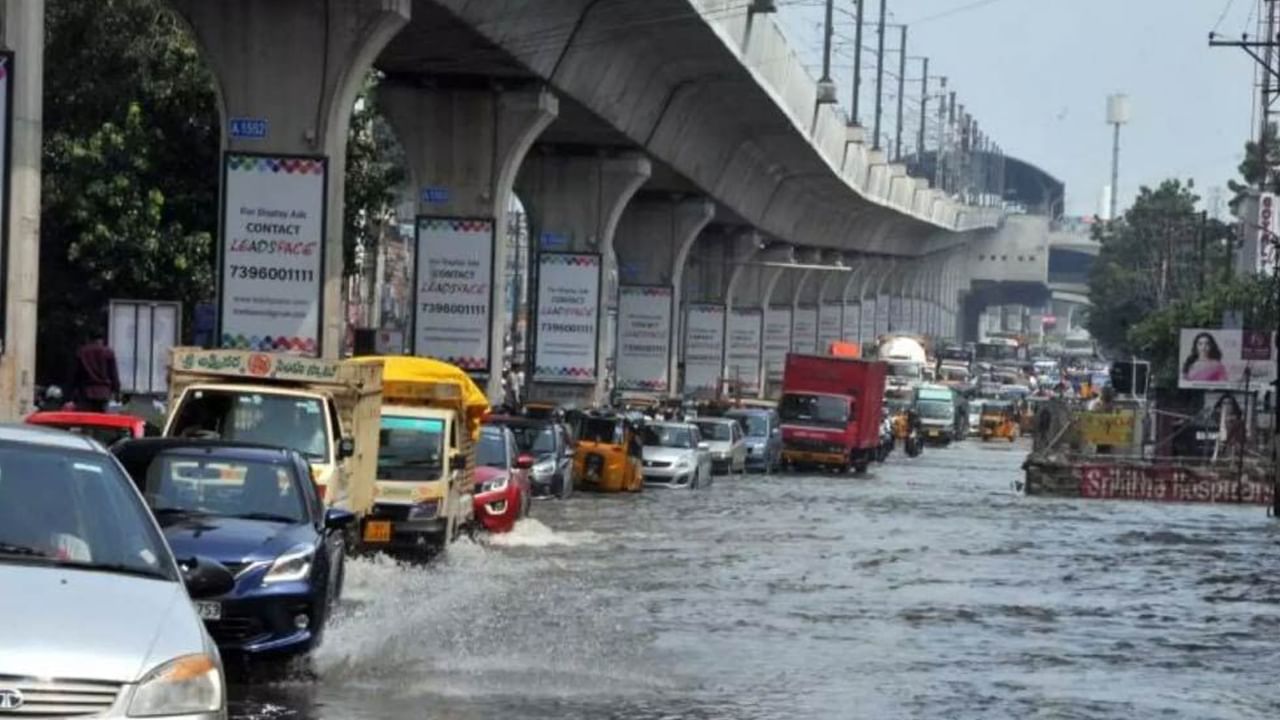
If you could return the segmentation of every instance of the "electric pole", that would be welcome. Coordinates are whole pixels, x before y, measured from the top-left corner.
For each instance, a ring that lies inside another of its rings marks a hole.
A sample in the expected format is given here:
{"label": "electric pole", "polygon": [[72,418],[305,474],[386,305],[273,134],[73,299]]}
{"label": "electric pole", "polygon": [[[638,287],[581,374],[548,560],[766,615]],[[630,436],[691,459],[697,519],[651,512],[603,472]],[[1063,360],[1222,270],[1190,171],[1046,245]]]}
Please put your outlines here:
{"label": "electric pole", "polygon": [[[1280,83],[1280,71],[1276,66],[1278,41],[1276,0],[1265,0],[1265,35],[1259,40],[1251,40],[1246,33],[1239,41],[1218,40],[1215,33],[1209,33],[1209,44],[1213,47],[1239,47],[1261,66],[1261,96],[1258,146],[1262,168],[1258,184],[1259,193],[1269,192],[1273,170],[1268,143],[1271,107],[1276,97],[1277,83]],[[1280,333],[1273,330],[1275,339],[1272,350],[1275,356],[1276,378],[1272,384],[1272,488],[1273,494],[1272,517],[1280,517],[1280,383]],[[1280,309],[1280,252],[1273,248],[1272,281],[1276,291],[1275,304]],[[1264,233],[1258,232],[1258,243],[1268,241]],[[1264,51],[1260,57],[1258,50]]]}
{"label": "electric pole", "polygon": [[902,145],[904,114],[905,84],[907,49],[907,26],[903,24],[900,28],[900,58],[898,78],[898,89],[895,146],[895,162],[900,162],[902,155]]}

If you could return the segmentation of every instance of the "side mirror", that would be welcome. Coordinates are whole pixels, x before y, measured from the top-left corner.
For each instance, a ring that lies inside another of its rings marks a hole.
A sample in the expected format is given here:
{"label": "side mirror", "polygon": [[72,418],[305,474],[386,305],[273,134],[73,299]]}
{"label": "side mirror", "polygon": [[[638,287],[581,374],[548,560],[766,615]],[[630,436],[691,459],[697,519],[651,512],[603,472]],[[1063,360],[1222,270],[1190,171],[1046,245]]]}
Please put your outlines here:
{"label": "side mirror", "polygon": [[533,456],[529,454],[520,454],[516,460],[516,469],[527,470],[533,467],[535,460]]}
{"label": "side mirror", "polygon": [[338,459],[340,460],[352,457],[355,453],[355,442],[353,438],[349,437],[344,437],[339,441],[338,448]]}
{"label": "side mirror", "polygon": [[332,530],[342,529],[352,524],[356,519],[355,514],[347,510],[335,507],[326,509],[324,516],[324,528]]}
{"label": "side mirror", "polygon": [[780,427],[776,426],[774,426],[771,431],[771,435],[776,437],[781,435]]}
{"label": "side mirror", "polygon": [[709,442],[702,441],[704,442],[698,442],[697,449],[701,451],[709,451],[711,447]]}
{"label": "side mirror", "polygon": [[231,572],[221,563],[206,557],[196,557],[186,561],[181,561],[179,565],[189,596],[194,599],[217,597],[232,591],[235,586],[235,579]]}
{"label": "side mirror", "polygon": [[467,455],[459,452],[453,452],[450,457],[450,464],[452,469],[463,470],[467,467]]}

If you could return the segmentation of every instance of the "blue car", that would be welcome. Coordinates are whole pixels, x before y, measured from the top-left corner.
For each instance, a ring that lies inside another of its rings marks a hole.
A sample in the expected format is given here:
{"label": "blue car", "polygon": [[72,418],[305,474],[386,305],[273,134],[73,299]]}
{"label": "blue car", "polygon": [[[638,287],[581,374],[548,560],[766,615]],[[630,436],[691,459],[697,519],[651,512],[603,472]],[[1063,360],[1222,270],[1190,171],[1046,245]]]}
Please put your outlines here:
{"label": "blue car", "polygon": [[355,519],[348,510],[325,509],[311,480],[307,461],[297,451],[218,441],[156,439],[128,441],[112,449],[142,492],[180,564],[198,556],[223,564],[235,578],[235,588],[223,595],[196,601],[196,608],[221,651],[250,657],[285,656],[306,653],[319,643],[331,610],[341,593],[346,529]]}
{"label": "blue car", "polygon": [[739,421],[744,431],[747,450],[746,466],[749,471],[762,471],[768,473],[776,471],[781,465],[782,446],[781,425],[777,411],[771,408],[740,408],[729,411],[725,416]]}

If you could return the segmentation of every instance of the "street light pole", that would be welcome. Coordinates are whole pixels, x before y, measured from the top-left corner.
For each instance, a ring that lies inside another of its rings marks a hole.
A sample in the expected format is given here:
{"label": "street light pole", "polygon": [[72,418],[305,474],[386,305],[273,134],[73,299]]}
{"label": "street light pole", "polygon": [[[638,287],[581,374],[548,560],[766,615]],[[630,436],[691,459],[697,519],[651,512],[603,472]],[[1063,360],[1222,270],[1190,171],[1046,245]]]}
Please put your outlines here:
{"label": "street light pole", "polygon": [[865,0],[856,0],[856,20],[853,74],[853,83],[851,103],[851,124],[855,126],[860,125],[859,97],[860,97],[862,49]]}
{"label": "street light pole", "polygon": [[878,25],[876,89],[875,117],[874,126],[873,149],[880,150],[882,120],[884,60],[884,42],[887,0],[880,0],[880,12],[878,20]]}
{"label": "street light pole", "polygon": [[917,146],[917,161],[922,164],[925,147],[927,112],[927,105],[929,97],[929,57],[923,58],[921,102]]}
{"label": "street light pole", "polygon": [[902,143],[904,115],[905,81],[907,49],[907,26],[903,25],[900,29],[900,56],[898,86],[897,109],[895,147],[895,162],[900,162],[902,155]]}

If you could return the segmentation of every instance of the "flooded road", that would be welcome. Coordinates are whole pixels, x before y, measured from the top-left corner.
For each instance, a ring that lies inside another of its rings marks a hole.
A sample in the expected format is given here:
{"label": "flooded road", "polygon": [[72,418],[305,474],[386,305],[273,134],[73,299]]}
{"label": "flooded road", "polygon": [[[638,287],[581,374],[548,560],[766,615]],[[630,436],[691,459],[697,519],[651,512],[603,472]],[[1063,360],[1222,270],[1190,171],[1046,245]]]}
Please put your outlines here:
{"label": "flooded road", "polygon": [[866,478],[832,476],[719,478],[711,489],[692,493],[648,491],[641,496],[577,497],[566,503],[540,503],[516,532],[481,545],[460,543],[443,563],[423,570],[361,560],[348,566],[346,615],[330,631],[314,662],[318,680],[233,688],[233,717],[323,720],[358,718],[620,718],[1280,718],[1280,529],[1261,509],[1024,498],[1013,491],[1025,447],[971,442],[909,460],[897,453]]}

